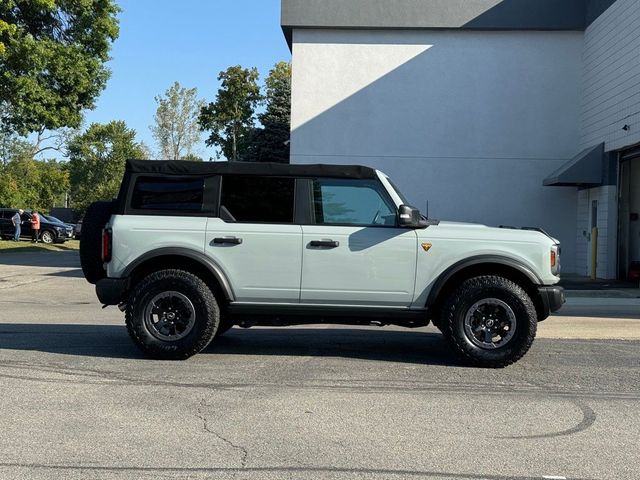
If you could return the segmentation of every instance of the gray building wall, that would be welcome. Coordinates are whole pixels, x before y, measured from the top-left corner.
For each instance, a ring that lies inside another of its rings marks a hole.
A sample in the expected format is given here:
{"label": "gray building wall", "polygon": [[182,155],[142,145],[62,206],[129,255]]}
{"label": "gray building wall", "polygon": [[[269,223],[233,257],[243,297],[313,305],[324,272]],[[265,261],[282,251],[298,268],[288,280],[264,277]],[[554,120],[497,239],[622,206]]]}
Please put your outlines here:
{"label": "gray building wall", "polygon": [[516,29],[561,30],[583,30],[585,26],[586,0],[408,0],[283,0],[282,5],[282,22],[284,26],[298,28],[304,27],[311,28],[327,27],[332,28],[415,28],[422,29],[427,28]]}
{"label": "gray building wall", "polygon": [[542,188],[542,179],[576,153],[579,140],[580,88],[583,32],[413,30],[372,30],[293,29],[292,163],[351,163],[371,165],[388,173],[416,206],[423,208],[428,199],[432,217],[497,225],[541,225],[565,243],[563,262],[565,271],[575,271],[575,238],[578,200],[576,188]]}

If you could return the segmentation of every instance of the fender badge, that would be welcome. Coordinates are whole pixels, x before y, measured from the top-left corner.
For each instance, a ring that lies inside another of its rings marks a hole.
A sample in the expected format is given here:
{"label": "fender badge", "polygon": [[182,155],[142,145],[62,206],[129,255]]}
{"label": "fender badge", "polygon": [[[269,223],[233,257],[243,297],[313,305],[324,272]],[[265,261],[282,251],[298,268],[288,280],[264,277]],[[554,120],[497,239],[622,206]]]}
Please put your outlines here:
{"label": "fender badge", "polygon": [[432,248],[432,244],[430,243],[422,243],[421,245],[424,251],[427,252]]}

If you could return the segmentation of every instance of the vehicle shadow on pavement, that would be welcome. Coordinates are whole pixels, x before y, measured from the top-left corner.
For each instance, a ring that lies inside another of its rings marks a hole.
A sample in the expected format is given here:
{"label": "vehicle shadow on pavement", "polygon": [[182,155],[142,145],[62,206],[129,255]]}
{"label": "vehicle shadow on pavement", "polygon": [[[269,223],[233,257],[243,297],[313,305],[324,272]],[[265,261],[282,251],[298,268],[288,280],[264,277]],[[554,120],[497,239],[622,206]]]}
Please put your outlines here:
{"label": "vehicle shadow on pavement", "polygon": [[324,328],[299,328],[293,327],[261,328],[245,330],[235,327],[222,337],[215,340],[202,354],[229,354],[258,356],[265,355],[282,356],[331,357],[406,363],[448,366],[460,366],[439,333],[377,329]]}
{"label": "vehicle shadow on pavement", "polygon": [[16,323],[4,324],[0,323],[0,349],[36,351],[68,355],[94,357],[125,358],[143,358],[142,354],[133,344],[127,334],[126,327],[119,325],[89,325],[67,324],[24,324]]}
{"label": "vehicle shadow on pavement", "polygon": [[47,276],[64,277],[69,278],[84,278],[84,274],[82,270],[83,269],[74,269],[72,270],[62,271],[44,274]]}
{"label": "vehicle shadow on pavement", "polygon": [[49,251],[32,251],[8,252],[0,250],[0,265],[39,267],[60,268],[70,268],[74,267],[79,268],[80,266],[79,252],[77,250],[61,251],[57,252]]}
{"label": "vehicle shadow on pavement", "polygon": [[[330,357],[434,365],[459,366],[439,333],[369,329],[321,328],[261,328],[245,330],[235,327],[224,336],[216,339],[199,356],[233,355],[268,356]],[[0,324],[0,349],[36,351],[76,356],[134,359],[144,359],[143,354],[134,346],[123,325],[34,324]]]}

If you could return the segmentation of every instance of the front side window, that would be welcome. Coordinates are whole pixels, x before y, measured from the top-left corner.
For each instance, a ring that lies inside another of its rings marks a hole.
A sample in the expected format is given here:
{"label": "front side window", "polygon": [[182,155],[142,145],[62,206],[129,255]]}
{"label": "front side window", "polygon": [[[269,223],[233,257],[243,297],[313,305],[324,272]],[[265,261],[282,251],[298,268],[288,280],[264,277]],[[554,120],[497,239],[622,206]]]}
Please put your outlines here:
{"label": "front side window", "polygon": [[136,181],[131,200],[131,208],[139,210],[164,210],[186,212],[201,212],[203,208],[204,194],[204,178],[174,177],[139,177]]}
{"label": "front side window", "polygon": [[313,196],[315,223],[327,225],[383,226],[396,226],[396,209],[378,182],[370,180],[354,180],[316,179],[313,183]]}
{"label": "front side window", "polygon": [[264,177],[241,175],[227,175],[222,178],[221,207],[221,217],[228,221],[252,223],[265,223],[288,224],[294,222],[294,202],[295,182],[293,178]]}

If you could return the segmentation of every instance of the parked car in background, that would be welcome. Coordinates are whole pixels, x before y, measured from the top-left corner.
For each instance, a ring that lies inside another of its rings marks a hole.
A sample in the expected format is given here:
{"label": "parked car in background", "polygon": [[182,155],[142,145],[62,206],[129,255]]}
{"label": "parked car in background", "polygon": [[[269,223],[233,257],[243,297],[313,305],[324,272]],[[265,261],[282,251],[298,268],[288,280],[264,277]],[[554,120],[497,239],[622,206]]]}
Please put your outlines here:
{"label": "parked car in background", "polygon": [[[42,242],[47,244],[56,243],[64,243],[70,235],[73,236],[73,229],[60,222],[54,222],[49,220],[43,215],[41,215],[40,230],[39,238]],[[14,227],[11,219],[19,209],[3,208],[0,211],[0,237],[9,239],[13,237],[14,231]],[[21,216],[21,238],[31,238],[32,231],[31,224],[31,213],[25,211]]]}
{"label": "parked car in background", "polygon": [[43,218],[48,221],[52,223],[59,223],[65,225],[67,229],[67,239],[73,239],[75,235],[76,225],[68,222],[64,222],[56,217],[49,215],[45,215],[40,213],[41,218]]}

